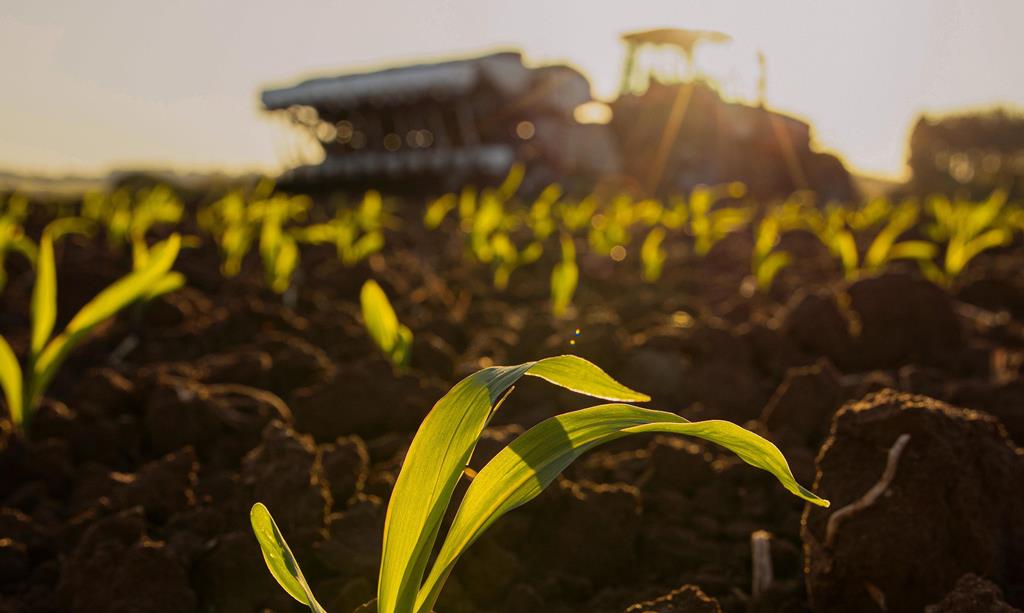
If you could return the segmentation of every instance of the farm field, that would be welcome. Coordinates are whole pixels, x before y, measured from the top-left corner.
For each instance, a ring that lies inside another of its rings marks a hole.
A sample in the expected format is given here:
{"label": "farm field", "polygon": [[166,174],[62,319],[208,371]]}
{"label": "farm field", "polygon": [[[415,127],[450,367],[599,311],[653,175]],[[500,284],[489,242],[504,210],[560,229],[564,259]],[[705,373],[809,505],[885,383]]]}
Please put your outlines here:
{"label": "farm field", "polygon": [[[840,205],[819,205],[800,195],[769,204],[749,197],[741,184],[701,187],[674,199],[644,200],[609,192],[570,196],[554,186],[525,196],[515,168],[502,185],[425,199],[384,197],[373,191],[345,200],[287,194],[266,180],[208,189],[182,189],[141,181],[110,191],[45,199],[13,193],[0,200],[0,252],[5,273],[0,301],[0,368],[6,407],[0,424],[0,611],[20,611],[374,611],[373,598],[389,599],[387,611],[459,612],[1014,611],[1024,603],[1024,205],[1000,189],[973,200],[924,195]],[[598,404],[599,412],[545,420]],[[426,418],[431,415],[466,415],[456,424]]]}

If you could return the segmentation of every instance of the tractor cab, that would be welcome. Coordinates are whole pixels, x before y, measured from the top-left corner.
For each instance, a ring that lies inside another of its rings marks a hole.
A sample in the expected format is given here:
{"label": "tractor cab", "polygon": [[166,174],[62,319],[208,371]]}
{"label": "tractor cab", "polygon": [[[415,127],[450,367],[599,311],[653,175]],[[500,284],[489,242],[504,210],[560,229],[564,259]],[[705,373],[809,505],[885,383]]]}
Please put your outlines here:
{"label": "tractor cab", "polygon": [[776,197],[804,189],[813,189],[825,198],[848,199],[853,191],[846,171],[835,157],[811,150],[810,126],[799,119],[769,110],[764,106],[765,58],[758,50],[734,43],[729,35],[711,30],[657,29],[623,35],[626,52],[619,97],[611,103],[612,118],[610,123],[625,173],[643,193],[667,194],[687,192],[702,184],[719,184],[742,181],[750,194],[760,198]]}
{"label": "tractor cab", "polygon": [[[752,85],[756,87],[756,101],[760,104],[763,99],[764,81],[764,57],[760,51],[739,52],[730,35],[716,31],[663,28],[654,30],[629,33],[622,36],[626,51],[620,86],[620,95],[643,95],[653,84],[674,85],[697,81],[713,84],[719,90],[735,89],[737,85],[746,90],[740,97],[750,99],[755,97],[750,90]],[[745,76],[756,73],[756,84],[736,84],[740,72]],[[734,92],[720,91],[728,95]]]}

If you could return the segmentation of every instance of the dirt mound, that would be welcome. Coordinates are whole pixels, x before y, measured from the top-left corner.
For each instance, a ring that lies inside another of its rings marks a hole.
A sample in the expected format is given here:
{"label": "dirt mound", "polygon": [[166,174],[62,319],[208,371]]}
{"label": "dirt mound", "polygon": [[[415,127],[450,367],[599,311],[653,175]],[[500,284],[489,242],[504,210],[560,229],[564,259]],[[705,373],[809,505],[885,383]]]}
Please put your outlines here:
{"label": "dirt mound", "polygon": [[953,590],[940,602],[925,608],[925,613],[1021,613],[1020,609],[1008,605],[1003,598],[1002,592],[996,584],[970,573],[960,578]]}
{"label": "dirt mound", "polygon": [[[885,390],[843,407],[836,415],[832,430],[818,457],[815,491],[832,501],[831,509],[805,509],[803,534],[808,591],[814,608],[831,611],[918,610],[941,599],[964,573],[973,572],[991,578],[1006,589],[1012,603],[1024,582],[1024,525],[1024,501],[1019,492],[1024,479],[1024,451],[1014,445],[997,419],[987,414],[956,408],[929,398]],[[879,481],[885,471],[891,479],[874,500],[856,511],[843,508],[863,498]]]}
{"label": "dirt mound", "polygon": [[912,363],[947,367],[958,363],[963,347],[962,326],[949,295],[939,287],[919,277],[903,273],[890,273],[860,279],[831,290],[821,290],[796,296],[783,317],[783,331],[802,350],[812,355],[825,355],[843,371],[858,371],[882,368],[893,368]]}

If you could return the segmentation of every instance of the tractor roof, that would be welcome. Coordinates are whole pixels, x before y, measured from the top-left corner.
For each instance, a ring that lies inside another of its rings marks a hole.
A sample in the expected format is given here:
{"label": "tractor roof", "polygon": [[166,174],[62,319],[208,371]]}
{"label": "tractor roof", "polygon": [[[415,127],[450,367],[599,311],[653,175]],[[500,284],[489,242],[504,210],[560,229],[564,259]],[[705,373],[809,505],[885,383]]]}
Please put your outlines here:
{"label": "tractor roof", "polygon": [[730,36],[721,32],[705,30],[693,30],[670,28],[663,28],[623,34],[622,39],[628,43],[635,44],[664,44],[677,46],[690,53],[698,43],[704,42],[723,43],[733,40]]}

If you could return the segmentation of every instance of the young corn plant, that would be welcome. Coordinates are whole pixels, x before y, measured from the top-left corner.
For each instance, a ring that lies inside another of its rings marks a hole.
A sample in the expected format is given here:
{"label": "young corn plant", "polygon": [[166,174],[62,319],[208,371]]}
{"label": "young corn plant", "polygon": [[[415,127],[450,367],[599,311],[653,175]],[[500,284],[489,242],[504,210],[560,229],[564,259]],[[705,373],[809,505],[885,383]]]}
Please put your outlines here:
{"label": "young corn plant", "polygon": [[617,247],[623,248],[631,242],[631,228],[636,218],[635,204],[632,198],[627,195],[620,195],[612,200],[602,213],[595,214],[590,220],[590,229],[588,233],[588,243],[592,252],[608,255]]}
{"label": "young corn plant", "polygon": [[396,368],[407,368],[410,359],[413,339],[413,335],[410,329],[398,321],[396,313],[382,288],[371,278],[365,282],[361,289],[360,300],[364,324],[371,338]]}
{"label": "young corn plant", "polygon": [[109,248],[115,251],[121,250],[126,242],[131,244],[133,249],[145,246],[146,235],[153,226],[176,224],[180,222],[184,211],[184,205],[170,187],[163,185],[158,185],[151,188],[143,188],[134,193],[125,188],[118,189],[111,193],[95,192],[84,195],[81,211],[81,216],[103,228],[107,239]]}
{"label": "young corn plant", "polygon": [[759,222],[755,235],[755,243],[752,253],[751,268],[752,276],[755,281],[756,289],[761,292],[769,291],[778,273],[792,262],[789,252],[776,249],[781,234],[780,223],[778,217],[770,213]]}
{"label": "young corn plant", "polygon": [[741,197],[745,192],[745,188],[740,184],[730,184],[720,188],[698,188],[691,194],[689,204],[689,229],[695,240],[694,247],[695,253],[702,256],[708,254],[715,243],[748,224],[753,214],[749,207],[736,206],[713,209],[715,202],[725,196],[736,198]]}
{"label": "young corn plant", "polygon": [[450,211],[456,208],[458,201],[458,196],[453,193],[447,193],[430,202],[427,206],[424,214],[423,223],[425,228],[429,230],[433,230],[439,227]]}
{"label": "young corn plant", "polygon": [[640,256],[643,268],[643,276],[644,280],[650,283],[656,282],[661,276],[664,263],[667,257],[666,251],[662,245],[665,235],[665,229],[659,226],[651,229],[645,238],[641,246],[640,252]]}
{"label": "young corn plant", "polygon": [[299,263],[300,256],[297,241],[292,234],[284,230],[284,224],[289,213],[289,203],[287,197],[281,198],[276,197],[264,203],[264,209],[260,226],[259,253],[263,265],[266,282],[275,293],[282,294],[290,287],[293,274]]}
{"label": "young corn plant", "polygon": [[242,191],[233,191],[208,206],[199,210],[197,214],[197,222],[204,231],[212,236],[221,254],[221,273],[227,277],[234,277],[240,273],[243,260],[250,249],[256,235],[256,224],[250,219],[247,210],[247,199]]}
{"label": "young corn plant", "polygon": [[[165,274],[153,282],[146,290],[141,300],[146,303],[156,298],[175,291],[183,287],[186,283],[186,278],[184,274],[173,270],[168,270]],[[149,246],[143,239],[133,245],[133,271],[137,272],[144,269],[151,263],[154,256],[154,248]],[[183,237],[179,248],[193,247],[198,246],[197,237]]]}
{"label": "young corn plant", "polygon": [[59,335],[52,336],[57,316],[57,290],[54,240],[65,230],[58,225],[61,219],[44,229],[39,245],[36,273],[36,280],[31,299],[32,322],[28,354],[24,366],[20,365],[9,343],[0,336],[0,378],[11,419],[15,427],[24,432],[30,425],[33,415],[49,384],[71,351],[81,343],[94,328],[134,302],[145,298],[152,287],[168,274],[178,254],[181,240],[177,233],[153,248],[146,265],[108,286],[78,311]]}
{"label": "young corn plant", "polygon": [[578,283],[579,273],[576,261],[576,251],[572,237],[565,233],[561,238],[562,260],[554,266],[551,276],[551,291],[552,311],[556,317],[562,317],[567,311],[570,305]]}
{"label": "young corn plant", "polygon": [[537,261],[543,253],[543,244],[534,240],[520,251],[506,232],[496,232],[491,236],[490,247],[494,269],[493,282],[494,288],[502,291],[507,288],[511,273],[519,267],[530,264]]}
{"label": "young corn plant", "polygon": [[819,239],[840,261],[846,279],[852,279],[865,272],[876,272],[894,260],[913,260],[923,263],[929,262],[936,254],[935,245],[927,241],[915,240],[898,241],[899,237],[915,225],[918,215],[917,205],[910,202],[891,210],[888,220],[872,241],[862,259],[853,232],[848,221],[848,212],[840,206],[829,207],[825,214],[808,214],[808,224]]}
{"label": "young corn plant", "polygon": [[299,252],[294,233],[286,228],[287,224],[303,220],[311,204],[308,198],[273,192],[273,182],[262,181],[248,193],[240,190],[233,191],[198,212],[197,220],[201,228],[213,237],[221,253],[221,272],[228,277],[238,276],[244,259],[258,238],[258,248],[267,284],[277,293],[284,293],[290,285],[292,275],[299,262]]}
{"label": "young corn plant", "polygon": [[[648,409],[624,403],[649,401],[649,397],[623,386],[593,364],[577,356],[565,355],[508,367],[488,367],[464,379],[435,404],[418,429],[405,458],[390,499],[386,515],[376,603],[378,613],[430,613],[460,556],[491,526],[505,514],[537,497],[558,475],[587,450],[633,434],[658,432],[694,436],[724,446],[750,465],[772,473],[786,490],[820,507],[830,504],[797,483],[783,455],[772,443],[731,422],[716,420],[690,422],[674,413]],[[436,547],[444,517],[481,435],[512,386],[526,374],[579,393],[613,402],[549,418],[524,433],[502,450],[473,477],[440,547]],[[267,507],[256,502],[249,516],[270,573],[292,597],[316,613],[324,613]]]}
{"label": "young corn plant", "polygon": [[1008,195],[1005,190],[996,190],[985,201],[978,203],[962,200],[951,201],[942,195],[929,198],[928,208],[935,221],[929,229],[933,239],[945,243],[946,248],[941,268],[930,261],[922,263],[923,272],[936,283],[949,287],[976,256],[987,250],[1006,245],[1012,241],[1014,232],[1012,224],[1013,217],[1002,215],[1006,209]]}
{"label": "young corn plant", "polygon": [[543,242],[557,229],[558,223],[554,212],[563,191],[556,183],[548,186],[540,193],[531,206],[527,218],[527,224],[532,231],[536,241]]}
{"label": "young corn plant", "polygon": [[937,246],[929,241],[915,240],[898,241],[899,237],[914,226],[917,222],[919,214],[917,205],[911,201],[892,210],[888,221],[871,243],[864,257],[863,268],[871,273],[880,270],[892,260],[915,260],[919,262],[931,262],[937,253]]}

